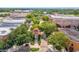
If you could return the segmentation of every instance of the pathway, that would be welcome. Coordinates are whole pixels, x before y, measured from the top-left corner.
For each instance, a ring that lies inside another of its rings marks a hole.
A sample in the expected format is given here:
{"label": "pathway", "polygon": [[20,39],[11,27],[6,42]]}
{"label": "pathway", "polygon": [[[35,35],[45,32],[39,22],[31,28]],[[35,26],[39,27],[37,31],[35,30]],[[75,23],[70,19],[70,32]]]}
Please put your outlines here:
{"label": "pathway", "polygon": [[40,51],[39,49],[40,52],[44,52],[48,51],[48,44],[46,40],[41,39]]}

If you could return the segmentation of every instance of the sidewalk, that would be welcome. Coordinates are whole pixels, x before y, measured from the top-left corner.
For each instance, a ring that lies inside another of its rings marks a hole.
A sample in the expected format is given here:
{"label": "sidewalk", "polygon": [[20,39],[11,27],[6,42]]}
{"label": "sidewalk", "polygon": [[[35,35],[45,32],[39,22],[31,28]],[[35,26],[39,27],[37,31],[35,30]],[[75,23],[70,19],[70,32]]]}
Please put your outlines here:
{"label": "sidewalk", "polygon": [[47,41],[42,39],[41,42],[40,48],[39,52],[44,52],[48,51],[48,45]]}

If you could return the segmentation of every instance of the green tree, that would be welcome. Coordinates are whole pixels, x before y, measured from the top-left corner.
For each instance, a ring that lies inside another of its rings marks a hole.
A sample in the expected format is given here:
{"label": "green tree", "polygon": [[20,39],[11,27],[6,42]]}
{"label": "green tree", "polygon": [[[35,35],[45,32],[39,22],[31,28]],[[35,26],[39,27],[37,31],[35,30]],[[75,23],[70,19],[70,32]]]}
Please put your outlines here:
{"label": "green tree", "polygon": [[22,44],[31,42],[31,35],[25,34],[21,34],[23,35],[17,35],[16,39],[16,43],[14,44],[18,45],[22,45]]}
{"label": "green tree", "polygon": [[47,21],[49,21],[49,17],[47,16],[42,16],[42,20]]}
{"label": "green tree", "polygon": [[32,20],[34,24],[39,24],[40,22],[40,21],[37,17],[33,17]]}
{"label": "green tree", "polygon": [[40,24],[39,25],[40,30],[45,32],[47,36],[51,33],[57,30],[57,27],[55,23],[53,23],[45,21],[46,22],[44,22]]}
{"label": "green tree", "polygon": [[77,15],[75,16],[79,15],[79,10],[75,10],[73,11],[74,15]]}
{"label": "green tree", "polygon": [[11,38],[11,34],[10,37],[7,39],[6,44],[6,48],[8,48],[12,47],[15,43],[15,38],[14,40],[12,36]]}
{"label": "green tree", "polygon": [[36,29],[34,28],[39,28],[39,24],[33,24],[31,30]]}
{"label": "green tree", "polygon": [[51,34],[48,38],[48,42],[54,46],[57,50],[61,51],[61,49],[67,47],[67,44],[65,44],[69,42],[69,38],[62,32],[55,32]]}
{"label": "green tree", "polygon": [[43,10],[36,10],[38,9],[34,10],[33,9],[32,14],[36,17],[41,16],[43,14]]}
{"label": "green tree", "polygon": [[15,44],[18,45],[22,45],[20,44],[31,42],[32,38],[32,32],[28,31],[28,29],[27,25],[23,24],[22,25],[18,27],[9,34],[9,37],[7,41],[7,45],[11,46]]}
{"label": "green tree", "polygon": [[32,18],[34,16],[30,13],[25,16],[28,18]]}

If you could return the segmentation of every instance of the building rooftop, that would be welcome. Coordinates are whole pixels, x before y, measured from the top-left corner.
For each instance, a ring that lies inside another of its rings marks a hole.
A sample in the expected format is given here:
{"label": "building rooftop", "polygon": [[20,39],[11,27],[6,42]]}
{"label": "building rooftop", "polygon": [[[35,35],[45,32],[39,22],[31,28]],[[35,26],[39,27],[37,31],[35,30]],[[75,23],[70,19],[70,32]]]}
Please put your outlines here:
{"label": "building rooftop", "polygon": [[53,18],[56,18],[57,21],[57,19],[61,19],[66,20],[64,19],[69,20],[69,19],[72,20],[79,20],[79,17],[77,16],[68,16],[64,15],[66,16],[62,15],[64,16],[60,15],[49,15]]}
{"label": "building rooftop", "polygon": [[24,13],[22,12],[26,13],[32,11],[32,10],[20,9],[19,10],[15,10],[12,12],[19,12]]}
{"label": "building rooftop", "polygon": [[11,23],[24,23],[25,21],[25,19],[23,18],[13,18],[7,17],[3,19],[3,22],[5,22],[8,23],[6,22]]}
{"label": "building rooftop", "polygon": [[64,28],[60,28],[62,29],[58,29],[63,32],[73,40],[77,42],[79,42],[79,38],[76,36],[79,36],[79,32],[73,29]]}
{"label": "building rooftop", "polygon": [[79,24],[79,17],[75,16],[68,16],[56,15],[50,15],[51,19],[56,23],[62,27],[65,26],[78,26]]}
{"label": "building rooftop", "polygon": [[19,26],[26,21],[25,20],[25,19],[20,18],[22,19],[18,18],[20,19],[15,18],[17,19],[8,18],[7,18],[3,19],[3,20],[0,24],[0,36],[4,36],[9,34],[11,32],[11,28],[12,29],[18,28],[16,27]]}
{"label": "building rooftop", "polygon": [[0,27],[15,27],[21,24],[22,23],[6,23],[4,22],[0,24]]}

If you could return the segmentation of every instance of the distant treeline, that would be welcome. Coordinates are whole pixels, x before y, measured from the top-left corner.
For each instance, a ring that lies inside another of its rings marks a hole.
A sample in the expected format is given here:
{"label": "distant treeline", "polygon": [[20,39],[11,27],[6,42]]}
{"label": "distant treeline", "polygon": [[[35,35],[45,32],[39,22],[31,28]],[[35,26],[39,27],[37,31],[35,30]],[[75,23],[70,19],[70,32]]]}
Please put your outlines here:
{"label": "distant treeline", "polygon": [[0,12],[7,12],[14,11],[14,9],[6,8],[0,8]]}
{"label": "distant treeline", "polygon": [[1,17],[9,16],[11,14],[7,13],[5,14],[0,14],[0,18]]}
{"label": "distant treeline", "polygon": [[34,10],[30,8],[31,9],[27,8],[0,8],[0,12],[10,12],[16,10]]}
{"label": "distant treeline", "polygon": [[40,8],[35,9],[37,8],[33,9],[31,9],[35,12],[39,11],[38,12],[40,11],[40,13],[47,12],[47,14],[59,13],[60,14],[68,14],[79,15],[79,9],[74,9],[76,8],[72,9],[63,9],[59,8],[51,9],[47,8],[49,9],[46,8],[42,8],[44,9]]}
{"label": "distant treeline", "polygon": [[45,10],[49,13],[56,13],[54,12],[61,14],[70,14],[79,15],[79,9],[51,9],[49,10]]}
{"label": "distant treeline", "polygon": [[44,12],[44,11],[48,13],[49,14],[57,13],[62,14],[68,14],[79,15],[79,9],[62,9],[58,8],[60,9],[57,8],[55,9],[32,9],[35,11],[39,11]]}
{"label": "distant treeline", "polygon": [[0,12],[10,12],[16,10],[32,10],[44,12],[45,11],[49,14],[55,13],[56,11],[56,13],[65,14],[70,14],[79,15],[79,9],[74,9],[76,8],[70,9],[68,9],[64,8],[66,9],[62,8],[50,8],[52,9],[48,8],[0,8]]}

